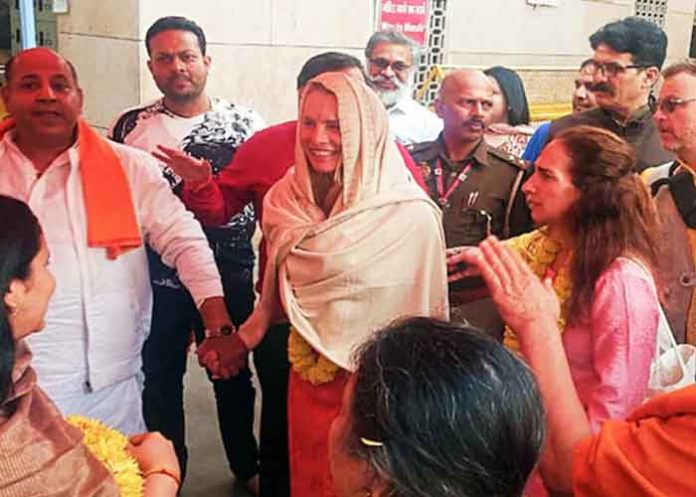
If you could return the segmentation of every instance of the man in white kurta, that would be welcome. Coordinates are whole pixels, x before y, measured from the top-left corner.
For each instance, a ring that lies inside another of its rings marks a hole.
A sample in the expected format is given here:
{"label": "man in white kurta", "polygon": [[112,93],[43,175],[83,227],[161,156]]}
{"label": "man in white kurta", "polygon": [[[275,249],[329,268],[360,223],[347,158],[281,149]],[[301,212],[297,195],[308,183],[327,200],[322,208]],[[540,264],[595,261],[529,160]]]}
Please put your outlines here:
{"label": "man in white kurta", "polygon": [[[65,415],[78,414],[96,418],[127,433],[143,431],[139,375],[141,364],[141,348],[149,331],[152,301],[144,243],[112,260],[103,248],[89,247],[87,241],[88,215],[85,205],[79,150],[78,121],[82,106],[82,94],[71,65],[49,49],[33,49],[19,54],[10,62],[3,97],[16,121],[16,127],[5,133],[0,142],[0,192],[26,201],[40,220],[50,251],[50,269],[56,275],[57,287],[47,313],[45,330],[30,339],[40,383]],[[222,288],[213,257],[200,226],[172,193],[155,160],[143,152],[113,143],[113,149],[123,168],[141,238],[161,254],[166,263],[176,267],[182,280],[193,296],[209,329],[218,329],[229,322],[222,295]]]}

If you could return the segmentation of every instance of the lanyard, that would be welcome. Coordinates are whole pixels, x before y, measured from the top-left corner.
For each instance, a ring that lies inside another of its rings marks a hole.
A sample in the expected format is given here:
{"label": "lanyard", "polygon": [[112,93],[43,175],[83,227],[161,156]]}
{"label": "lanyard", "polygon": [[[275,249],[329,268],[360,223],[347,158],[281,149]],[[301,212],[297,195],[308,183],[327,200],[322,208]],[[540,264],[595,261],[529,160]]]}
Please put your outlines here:
{"label": "lanyard", "polygon": [[444,177],[444,171],[439,157],[435,164],[434,174],[436,178],[436,184],[438,192],[438,202],[441,207],[444,207],[448,206],[448,200],[451,195],[461,183],[465,182],[472,167],[472,161],[469,161],[445,192]]}

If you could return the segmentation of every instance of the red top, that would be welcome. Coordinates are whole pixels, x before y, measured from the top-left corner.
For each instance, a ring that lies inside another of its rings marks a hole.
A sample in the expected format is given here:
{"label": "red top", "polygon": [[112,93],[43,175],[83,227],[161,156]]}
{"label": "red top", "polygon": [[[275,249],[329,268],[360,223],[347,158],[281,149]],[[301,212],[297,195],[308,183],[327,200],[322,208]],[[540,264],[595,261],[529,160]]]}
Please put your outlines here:
{"label": "red top", "polygon": [[[241,211],[246,204],[252,202],[260,223],[263,215],[263,200],[267,192],[274,183],[284,176],[288,169],[294,164],[297,121],[291,121],[269,127],[256,133],[239,147],[234,156],[231,164],[223,169],[217,177],[193,189],[185,182],[182,194],[182,198],[186,206],[193,212],[203,225],[213,227],[225,224],[232,216]],[[396,143],[406,165],[421,188],[427,193],[427,189],[418,168],[404,147]],[[265,244],[262,238],[260,247],[259,282],[263,281],[266,258]],[[259,292],[261,285],[256,285]]]}

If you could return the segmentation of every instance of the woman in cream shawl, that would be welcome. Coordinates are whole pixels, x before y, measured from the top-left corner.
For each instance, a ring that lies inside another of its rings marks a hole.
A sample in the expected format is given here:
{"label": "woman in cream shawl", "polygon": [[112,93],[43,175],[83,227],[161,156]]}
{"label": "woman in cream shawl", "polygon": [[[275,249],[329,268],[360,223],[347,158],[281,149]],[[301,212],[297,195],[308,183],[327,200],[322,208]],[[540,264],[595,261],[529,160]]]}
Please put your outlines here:
{"label": "woman in cream shawl", "polygon": [[260,303],[238,334],[249,350],[257,345],[279,311],[278,301],[292,326],[288,355],[292,366],[289,390],[289,427],[292,496],[325,496],[333,493],[329,474],[327,440],[329,426],[340,410],[342,390],[354,366],[351,359],[353,353],[374,331],[399,318],[409,316],[448,317],[447,285],[443,235],[439,209],[414,182],[389,134],[387,115],[378,97],[362,82],[340,73],[327,73],[312,80],[302,94],[298,125],[295,166],[266,194],[262,230],[268,244],[269,259]]}

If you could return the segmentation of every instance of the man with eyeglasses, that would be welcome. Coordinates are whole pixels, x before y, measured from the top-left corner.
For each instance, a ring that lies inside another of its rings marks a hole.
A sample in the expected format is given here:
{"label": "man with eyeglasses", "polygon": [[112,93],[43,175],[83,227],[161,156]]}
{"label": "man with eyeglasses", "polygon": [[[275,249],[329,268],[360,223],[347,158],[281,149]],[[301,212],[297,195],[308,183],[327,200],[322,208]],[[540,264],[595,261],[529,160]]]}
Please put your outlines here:
{"label": "man with eyeglasses", "polygon": [[[513,156],[488,145],[484,138],[484,133],[491,120],[493,89],[488,78],[483,72],[474,70],[451,71],[443,81],[434,107],[444,122],[444,129],[437,139],[410,147],[411,155],[420,168],[431,198],[440,205],[443,213],[443,224],[447,247],[455,247],[477,245],[490,234],[505,238],[529,231],[532,223],[529,211],[520,188],[525,176],[525,163]],[[479,300],[482,296],[480,279],[470,278],[450,285],[450,304],[457,315],[495,335],[502,331],[502,322],[490,299]]]}
{"label": "man with eyeglasses", "polygon": [[687,60],[668,67],[663,74],[664,80],[655,117],[664,148],[677,155],[677,160],[657,167],[646,169],[642,174],[643,179],[650,185],[661,221],[660,230],[660,276],[665,288],[665,310],[672,330],[678,342],[696,345],[696,149],[696,63]]}
{"label": "man with eyeglasses", "polygon": [[622,20],[609,23],[590,36],[589,40],[594,53],[586,68],[594,78],[590,89],[595,97],[598,107],[581,113],[563,117],[553,122],[550,129],[548,143],[563,129],[579,125],[592,125],[612,131],[623,138],[635,148],[638,171],[672,160],[674,156],[662,147],[649,102],[652,89],[658,80],[666,54],[667,38],[663,30],[649,21],[636,17],[629,17]]}
{"label": "man with eyeglasses", "polygon": [[443,128],[442,121],[432,112],[417,102],[412,97],[415,66],[418,60],[418,45],[402,34],[395,31],[379,31],[372,35],[365,50],[368,77],[374,89],[387,109],[391,134],[397,141],[405,145],[434,140]]}

